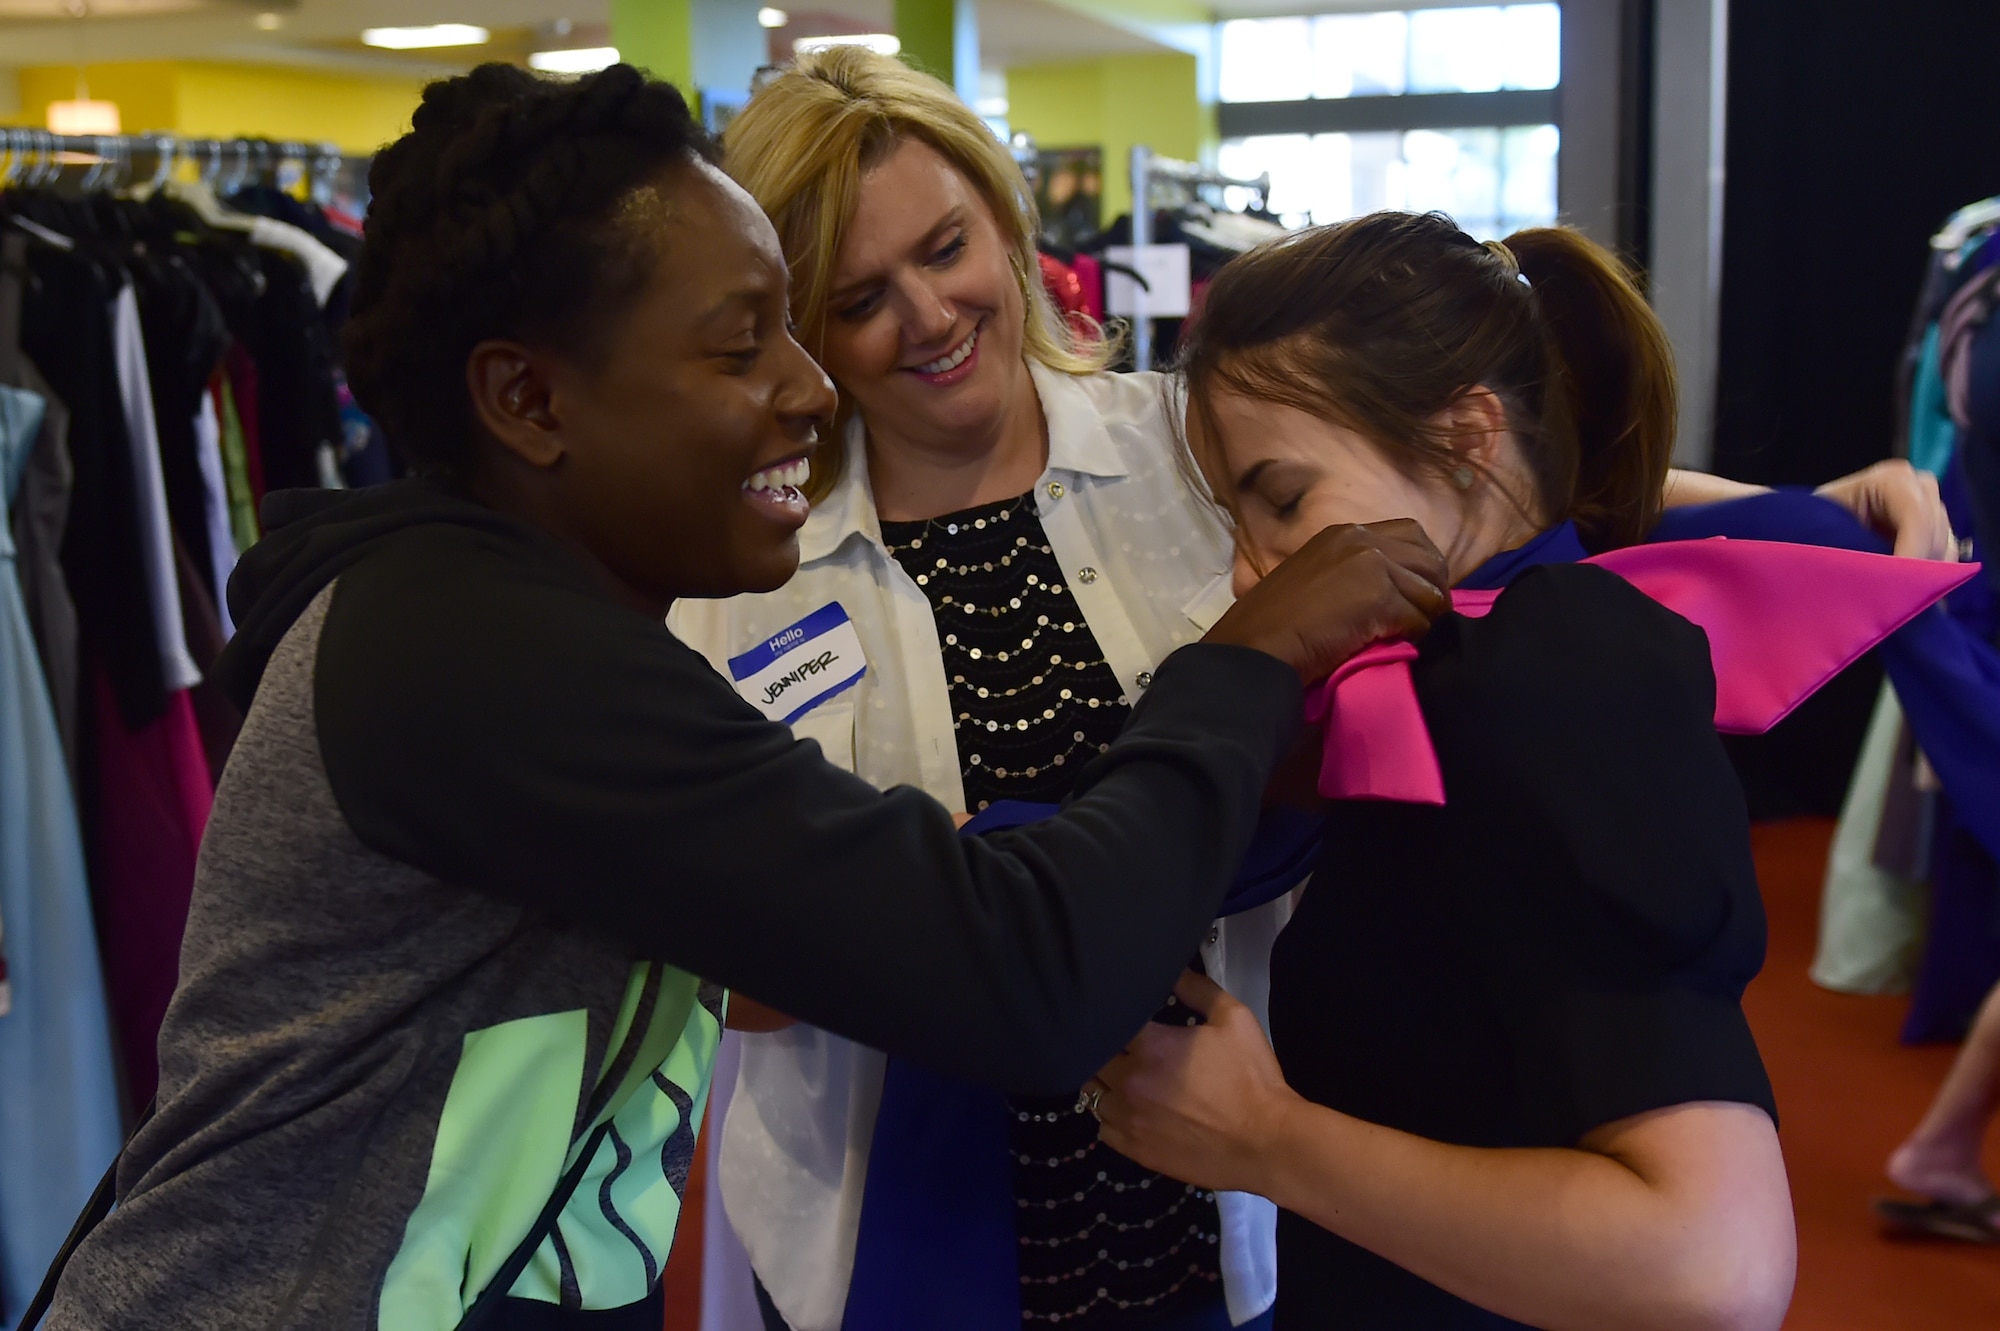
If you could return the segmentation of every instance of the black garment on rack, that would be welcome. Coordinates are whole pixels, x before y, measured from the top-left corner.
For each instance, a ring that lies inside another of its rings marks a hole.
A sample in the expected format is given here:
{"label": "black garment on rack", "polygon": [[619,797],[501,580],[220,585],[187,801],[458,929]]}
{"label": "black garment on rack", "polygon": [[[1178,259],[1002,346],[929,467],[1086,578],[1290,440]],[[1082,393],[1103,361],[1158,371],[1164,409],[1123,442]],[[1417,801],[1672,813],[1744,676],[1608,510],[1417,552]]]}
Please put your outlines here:
{"label": "black garment on rack", "polygon": [[232,194],[225,202],[232,208],[291,224],[305,231],[347,261],[349,268],[330,292],[324,310],[325,323],[335,334],[345,322],[351,300],[354,277],[361,250],[361,240],[330,223],[322,210],[299,201],[281,191],[267,185],[255,185]]}
{"label": "black garment on rack", "polygon": [[347,312],[361,241],[330,222],[324,212],[265,185],[237,191],[224,202],[233,209],[297,226],[350,264],[321,307],[302,263],[289,253],[255,245],[242,233],[211,231],[184,203],[156,194],[146,204],[153,227],[178,233],[188,243],[183,254],[221,307],[229,333],[248,350],[258,372],[257,431],[266,489],[318,487],[328,480],[321,453],[329,449],[349,485],[379,483],[408,470],[377,430],[366,440],[350,439],[341,409],[337,340]]}
{"label": "black garment on rack", "polygon": [[303,264],[289,254],[262,248],[257,255],[265,285],[258,303],[258,329],[248,344],[258,368],[258,407],[265,489],[315,488],[322,483],[318,457],[321,446],[336,449],[343,434],[334,384],[336,364],[332,342]]}
{"label": "black garment on rack", "polygon": [[321,486],[320,454],[322,446],[337,450],[343,433],[337,394],[338,369],[330,313],[319,305],[303,263],[289,253],[253,244],[244,233],[211,230],[184,204],[157,194],[145,204],[152,226],[177,238],[179,252],[219,309],[228,333],[249,351],[258,373],[257,433],[265,490]]}
{"label": "black garment on rack", "polygon": [[201,471],[194,422],[209,379],[228,345],[229,334],[221,309],[182,255],[151,250],[136,257],[130,268],[139,300],[168,506],[173,529],[199,570],[214,568],[206,511],[208,495]]}
{"label": "black garment on rack", "polygon": [[157,194],[145,204],[151,225],[159,229],[160,238],[174,243],[179,254],[215,302],[230,336],[247,347],[255,343],[260,325],[260,303],[266,283],[257,249],[241,233],[210,231],[186,205]]}
{"label": "black garment on rack", "polygon": [[[84,660],[98,662],[107,673],[125,723],[135,729],[157,719],[165,710],[167,691],[139,535],[138,492],[113,351],[111,303],[125,277],[115,264],[93,255],[90,238],[79,235],[74,251],[38,242],[29,251],[30,280],[24,314],[22,346],[70,410],[70,445],[75,485],[61,558],[77,611]],[[30,202],[9,196],[10,207]]]}
{"label": "black garment on rack", "polygon": [[[2000,539],[2000,314],[1985,322],[1972,336],[1969,357],[1967,420],[1958,440],[1970,502],[1975,516],[1975,535],[1982,546],[1992,550],[1992,542]],[[1987,579],[2000,591],[2000,562],[1988,557],[1985,561]]]}

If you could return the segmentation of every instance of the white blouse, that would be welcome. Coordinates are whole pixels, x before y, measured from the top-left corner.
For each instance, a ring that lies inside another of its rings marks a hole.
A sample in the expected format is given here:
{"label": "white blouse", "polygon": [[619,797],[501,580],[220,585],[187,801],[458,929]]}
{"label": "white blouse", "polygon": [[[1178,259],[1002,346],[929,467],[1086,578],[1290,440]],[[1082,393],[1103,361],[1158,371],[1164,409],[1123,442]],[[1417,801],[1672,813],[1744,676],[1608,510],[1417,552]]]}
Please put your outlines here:
{"label": "white blouse", "polygon": [[[1037,512],[1066,580],[1124,693],[1136,699],[1165,655],[1202,635],[1230,604],[1231,539],[1215,512],[1191,492],[1175,457],[1169,382],[1154,374],[1071,375],[1030,366],[1049,431],[1049,464],[1034,486]],[[915,784],[952,809],[965,808],[943,660],[931,604],[882,542],[858,420],[847,433],[845,475],[801,531],[798,575],[777,591],[713,601],[677,601],[668,626],[727,675],[729,662],[836,601],[851,619],[867,664],[863,677],[793,720],[795,734],[818,742],[828,758],[881,788]],[[740,1076],[723,1120],[719,1180],[724,1207],[779,1311],[796,1331],[838,1331],[848,1293],[868,1158],[883,1081],[884,1055],[802,1024],[781,1032],[742,1036]],[[1262,1313],[1275,1299],[1275,1208],[1261,1197],[1221,1193],[1222,1271],[1231,1321],[1240,1324]],[[1270,947],[1292,908],[1287,899],[1214,925],[1201,952],[1207,973],[1262,1016],[1267,998]]]}

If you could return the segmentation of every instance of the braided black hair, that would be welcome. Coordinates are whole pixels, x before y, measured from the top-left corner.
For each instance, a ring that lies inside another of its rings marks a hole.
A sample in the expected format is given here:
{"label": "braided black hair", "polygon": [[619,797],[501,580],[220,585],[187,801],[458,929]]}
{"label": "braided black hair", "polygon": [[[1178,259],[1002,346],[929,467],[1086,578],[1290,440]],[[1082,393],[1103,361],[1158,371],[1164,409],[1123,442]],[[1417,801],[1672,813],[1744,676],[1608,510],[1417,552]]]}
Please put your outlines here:
{"label": "braided black hair", "polygon": [[356,398],[418,471],[460,473],[472,459],[477,437],[464,376],[468,354],[484,338],[514,338],[586,353],[601,342],[651,275],[653,248],[642,233],[617,218],[621,201],[677,164],[719,161],[719,152],[676,88],[619,64],[576,80],[552,80],[497,62],[427,86],[410,132],[378,154],[368,176],[372,195],[350,316],[343,337],[348,378]]}

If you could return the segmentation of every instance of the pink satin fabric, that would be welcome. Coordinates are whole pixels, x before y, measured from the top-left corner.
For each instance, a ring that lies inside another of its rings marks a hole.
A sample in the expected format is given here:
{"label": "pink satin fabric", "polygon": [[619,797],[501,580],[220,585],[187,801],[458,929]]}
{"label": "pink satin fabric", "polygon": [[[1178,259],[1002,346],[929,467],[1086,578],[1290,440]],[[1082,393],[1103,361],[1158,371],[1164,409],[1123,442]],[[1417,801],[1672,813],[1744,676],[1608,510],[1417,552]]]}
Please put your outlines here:
{"label": "pink satin fabric", "polygon": [[[1612,572],[1707,632],[1717,684],[1716,725],[1725,734],[1767,731],[1843,668],[1979,571],[1976,564],[1942,564],[1837,549],[1769,542],[1714,539],[1628,547],[1584,560]],[[1325,744],[1318,788],[1328,798],[1444,804],[1444,783],[1409,671],[1417,650],[1409,643],[1390,643],[1360,652],[1308,696],[1307,719],[1325,725]],[[1484,617],[1501,592],[1454,591],[1453,609],[1469,617]]]}

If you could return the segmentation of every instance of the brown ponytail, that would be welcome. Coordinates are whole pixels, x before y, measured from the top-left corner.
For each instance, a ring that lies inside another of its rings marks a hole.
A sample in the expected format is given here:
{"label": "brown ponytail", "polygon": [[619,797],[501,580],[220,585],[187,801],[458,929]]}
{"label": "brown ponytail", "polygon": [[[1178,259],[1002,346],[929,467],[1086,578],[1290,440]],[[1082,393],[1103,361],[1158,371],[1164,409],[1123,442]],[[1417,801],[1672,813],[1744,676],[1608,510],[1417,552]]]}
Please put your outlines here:
{"label": "brown ponytail", "polygon": [[1383,212],[1294,234],[1235,259],[1216,276],[1182,354],[1191,405],[1215,439],[1210,401],[1217,390],[1290,405],[1361,433],[1405,469],[1447,477],[1463,462],[1435,424],[1466,390],[1483,386],[1501,399],[1529,470],[1535,493],[1512,497],[1539,524],[1574,519],[1587,545],[1600,550],[1642,539],[1658,515],[1675,426],[1675,376],[1664,332],[1619,260],[1577,232],[1560,228],[1523,230],[1502,243],[1478,244],[1442,215]]}
{"label": "brown ponytail", "polygon": [[1570,417],[1567,430],[1550,420],[1547,433],[1572,433],[1577,446],[1577,474],[1569,511],[1588,541],[1600,549],[1641,540],[1657,519],[1676,432],[1677,382],[1671,348],[1661,325],[1620,259],[1572,228],[1541,228],[1519,231],[1503,242],[1530,283],[1550,340],[1553,366],[1567,391],[1546,394],[1545,412],[1562,411]]}

